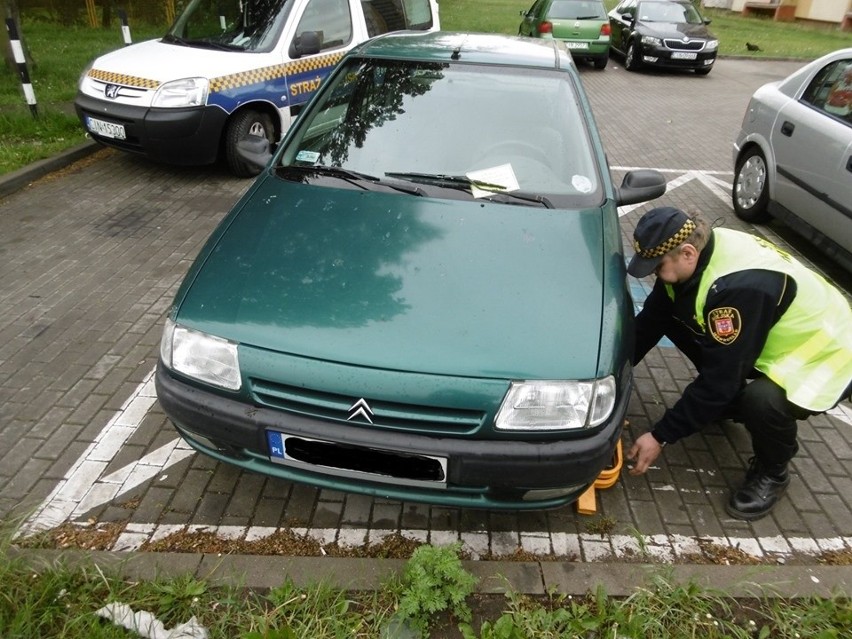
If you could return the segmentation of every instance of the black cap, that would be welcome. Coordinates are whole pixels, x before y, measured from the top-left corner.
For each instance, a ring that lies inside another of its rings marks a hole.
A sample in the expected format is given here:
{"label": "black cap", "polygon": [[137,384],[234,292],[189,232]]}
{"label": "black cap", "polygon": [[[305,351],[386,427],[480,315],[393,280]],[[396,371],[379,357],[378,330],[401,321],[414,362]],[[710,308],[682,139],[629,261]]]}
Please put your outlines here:
{"label": "black cap", "polygon": [[628,266],[628,273],[635,277],[640,278],[651,274],[657,267],[664,255],[681,244],[692,234],[696,227],[695,223],[681,210],[671,207],[660,207],[648,211],[639,221],[634,232],[634,245],[635,253]]}

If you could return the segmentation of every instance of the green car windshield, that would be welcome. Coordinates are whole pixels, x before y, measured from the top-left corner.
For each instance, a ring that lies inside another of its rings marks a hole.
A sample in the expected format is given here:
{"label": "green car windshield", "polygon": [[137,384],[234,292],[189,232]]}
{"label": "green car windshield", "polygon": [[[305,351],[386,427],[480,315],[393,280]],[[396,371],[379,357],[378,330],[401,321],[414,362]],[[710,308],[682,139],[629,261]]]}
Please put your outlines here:
{"label": "green car windshield", "polygon": [[573,20],[580,19],[587,20],[596,19],[607,20],[607,14],[604,5],[596,0],[595,1],[577,0],[554,0],[547,13],[547,18],[552,20],[563,19],[569,19]]}
{"label": "green car windshield", "polygon": [[297,167],[308,172],[314,167],[326,169],[332,167],[386,182],[413,181],[429,195],[439,195],[429,188],[439,184],[468,190],[471,197],[487,197],[498,191],[519,199],[530,194],[540,195],[559,209],[599,206],[603,197],[596,159],[588,134],[586,117],[568,73],[491,65],[351,59],[306,113],[301,115],[279,161],[279,167]]}

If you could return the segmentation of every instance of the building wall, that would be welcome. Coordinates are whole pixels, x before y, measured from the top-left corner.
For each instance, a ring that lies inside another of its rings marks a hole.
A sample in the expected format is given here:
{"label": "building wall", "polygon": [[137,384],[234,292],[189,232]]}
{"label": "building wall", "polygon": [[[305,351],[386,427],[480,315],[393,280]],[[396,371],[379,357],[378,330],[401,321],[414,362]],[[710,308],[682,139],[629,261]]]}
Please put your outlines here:
{"label": "building wall", "polygon": [[[781,0],[781,4],[796,4],[795,17],[799,19],[841,23],[847,12],[852,11],[852,0],[798,0],[797,4],[794,0]],[[732,0],[729,6],[732,11],[741,12],[746,1],[752,4],[775,4],[774,0]],[[705,1],[706,6],[720,6],[720,4],[712,5]],[[711,0],[711,2],[725,2],[725,0]]]}

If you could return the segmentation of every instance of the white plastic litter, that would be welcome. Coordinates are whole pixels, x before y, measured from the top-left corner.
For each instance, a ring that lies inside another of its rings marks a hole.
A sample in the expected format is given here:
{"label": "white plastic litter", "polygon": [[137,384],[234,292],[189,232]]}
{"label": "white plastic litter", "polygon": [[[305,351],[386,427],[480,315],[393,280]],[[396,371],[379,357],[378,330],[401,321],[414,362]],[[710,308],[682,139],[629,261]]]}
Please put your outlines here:
{"label": "white plastic litter", "polygon": [[96,611],[96,615],[110,620],[115,624],[135,632],[145,639],[210,639],[207,630],[199,624],[195,616],[185,623],[168,630],[164,626],[152,613],[145,611],[134,612],[131,607],[123,603],[113,602]]}

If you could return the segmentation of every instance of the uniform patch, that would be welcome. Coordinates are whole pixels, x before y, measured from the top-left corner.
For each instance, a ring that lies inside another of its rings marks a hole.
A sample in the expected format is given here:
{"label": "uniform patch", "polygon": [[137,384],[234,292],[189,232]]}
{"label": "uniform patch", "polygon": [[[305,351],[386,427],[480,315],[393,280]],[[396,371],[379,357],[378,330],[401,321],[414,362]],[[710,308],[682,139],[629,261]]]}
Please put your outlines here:
{"label": "uniform patch", "polygon": [[711,335],[717,342],[727,345],[735,341],[741,330],[741,319],[739,311],[732,307],[721,307],[710,311],[708,315],[708,323]]}

